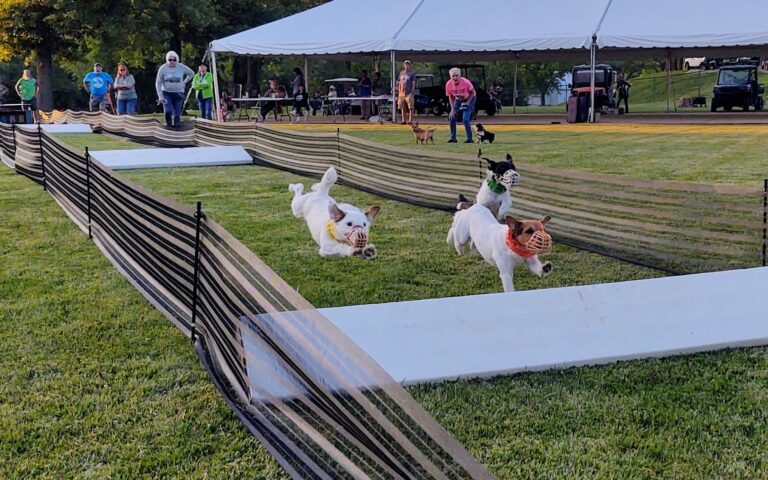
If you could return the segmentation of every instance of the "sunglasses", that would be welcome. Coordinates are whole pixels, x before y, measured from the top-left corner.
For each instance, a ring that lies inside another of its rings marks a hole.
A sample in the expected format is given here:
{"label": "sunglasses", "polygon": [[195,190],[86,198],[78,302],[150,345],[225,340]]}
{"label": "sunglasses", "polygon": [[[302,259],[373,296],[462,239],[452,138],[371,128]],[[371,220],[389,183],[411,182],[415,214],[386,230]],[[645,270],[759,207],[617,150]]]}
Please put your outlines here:
{"label": "sunglasses", "polygon": [[178,60],[174,58],[169,58],[168,61],[171,62],[171,61],[175,62]]}

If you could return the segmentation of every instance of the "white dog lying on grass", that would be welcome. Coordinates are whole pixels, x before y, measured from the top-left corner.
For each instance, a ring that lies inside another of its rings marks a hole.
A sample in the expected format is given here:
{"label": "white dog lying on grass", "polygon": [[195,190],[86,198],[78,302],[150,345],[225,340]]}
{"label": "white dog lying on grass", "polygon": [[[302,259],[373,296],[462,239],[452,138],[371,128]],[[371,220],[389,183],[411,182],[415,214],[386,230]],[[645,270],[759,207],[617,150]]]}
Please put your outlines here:
{"label": "white dog lying on grass", "polygon": [[516,265],[523,262],[533,274],[543,278],[552,272],[552,264],[548,262],[542,263],[537,255],[551,252],[551,236],[546,232],[544,224],[551,219],[548,215],[540,221],[526,220],[519,221],[510,216],[506,216],[506,224],[500,224],[488,208],[478,203],[460,202],[446,240],[448,244],[453,244],[458,254],[463,253],[464,246],[471,242],[486,262],[497,267],[505,292],[514,292],[513,273]]}
{"label": "white dog lying on grass", "polygon": [[380,206],[373,206],[364,212],[358,208],[345,203],[338,204],[328,193],[337,180],[338,176],[334,167],[330,167],[323,176],[320,182],[312,185],[310,193],[303,194],[304,185],[300,183],[289,185],[289,190],[295,194],[291,204],[292,212],[296,218],[305,218],[312,237],[319,246],[319,254],[324,257],[331,256],[339,256],[346,257],[355,255],[365,259],[374,259],[377,254],[375,245],[368,243],[368,234],[373,221],[380,210]]}

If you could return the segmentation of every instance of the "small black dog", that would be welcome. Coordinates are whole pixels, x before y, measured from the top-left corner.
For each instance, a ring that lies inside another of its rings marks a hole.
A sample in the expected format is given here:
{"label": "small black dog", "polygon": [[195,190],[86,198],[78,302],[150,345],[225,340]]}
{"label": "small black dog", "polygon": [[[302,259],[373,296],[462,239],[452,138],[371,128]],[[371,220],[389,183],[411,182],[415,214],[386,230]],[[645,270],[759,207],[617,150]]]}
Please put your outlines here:
{"label": "small black dog", "polygon": [[495,141],[495,134],[485,129],[482,124],[478,123],[476,126],[477,133],[478,143],[482,143],[486,141],[491,144]]}

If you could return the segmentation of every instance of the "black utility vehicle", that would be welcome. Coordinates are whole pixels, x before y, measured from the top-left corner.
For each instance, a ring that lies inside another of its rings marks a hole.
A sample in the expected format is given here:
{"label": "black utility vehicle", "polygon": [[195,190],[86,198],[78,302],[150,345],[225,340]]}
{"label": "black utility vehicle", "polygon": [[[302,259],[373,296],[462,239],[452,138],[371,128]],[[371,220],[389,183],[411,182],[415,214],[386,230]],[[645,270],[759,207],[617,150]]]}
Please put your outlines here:
{"label": "black utility vehicle", "polygon": [[[595,109],[598,111],[608,108],[615,108],[616,100],[613,95],[613,84],[615,83],[617,72],[612,65],[604,64],[597,64],[595,67]],[[571,95],[575,96],[584,95],[589,95],[591,88],[591,69],[590,65],[580,65],[572,67],[572,76]]]}
{"label": "black utility vehicle", "polygon": [[496,113],[496,107],[486,89],[486,84],[485,67],[482,65],[444,65],[439,67],[440,77],[440,84],[432,86],[423,86],[419,87],[418,97],[415,98],[417,109],[421,105],[433,114],[438,116],[450,111],[450,107],[448,103],[448,99],[445,94],[445,86],[449,78],[449,70],[454,67],[460,68],[463,76],[469,79],[473,84],[475,88],[477,98],[475,106],[475,114],[481,110],[485,111],[487,115],[491,116]]}
{"label": "black utility vehicle", "polygon": [[721,67],[718,73],[717,82],[713,91],[713,98],[711,104],[711,111],[714,112],[721,107],[726,111],[730,111],[734,106],[746,111],[752,106],[757,111],[762,111],[764,107],[764,99],[762,95],[765,90],[764,84],[758,84],[757,67],[753,65],[735,65]]}

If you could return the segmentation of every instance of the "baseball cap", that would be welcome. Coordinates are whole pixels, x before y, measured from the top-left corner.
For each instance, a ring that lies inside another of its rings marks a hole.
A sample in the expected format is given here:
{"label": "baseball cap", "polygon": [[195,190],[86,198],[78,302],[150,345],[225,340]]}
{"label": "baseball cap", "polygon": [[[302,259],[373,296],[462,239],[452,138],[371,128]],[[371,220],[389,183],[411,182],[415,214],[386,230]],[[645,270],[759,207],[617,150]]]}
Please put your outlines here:
{"label": "baseball cap", "polygon": [[94,67],[102,67],[102,64],[97,62],[97,63],[94,64]]}
{"label": "baseball cap", "polygon": [[411,64],[411,61],[410,60],[406,60],[405,59],[404,64]]}

